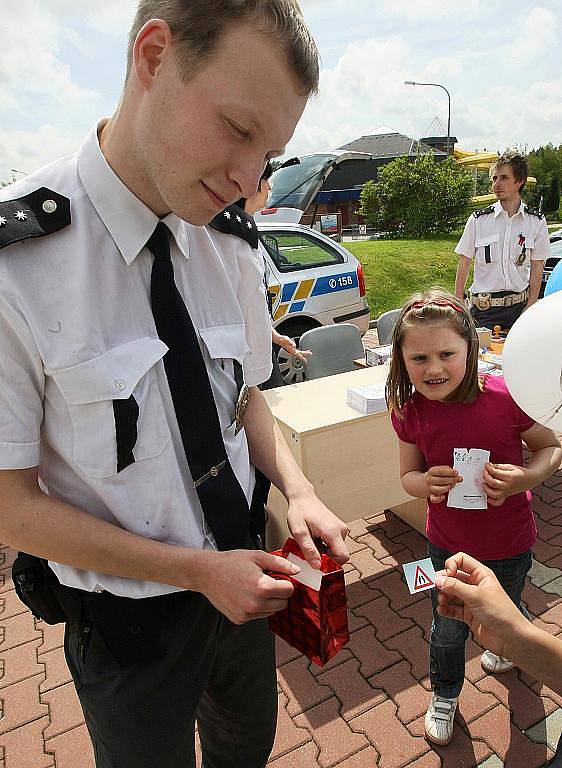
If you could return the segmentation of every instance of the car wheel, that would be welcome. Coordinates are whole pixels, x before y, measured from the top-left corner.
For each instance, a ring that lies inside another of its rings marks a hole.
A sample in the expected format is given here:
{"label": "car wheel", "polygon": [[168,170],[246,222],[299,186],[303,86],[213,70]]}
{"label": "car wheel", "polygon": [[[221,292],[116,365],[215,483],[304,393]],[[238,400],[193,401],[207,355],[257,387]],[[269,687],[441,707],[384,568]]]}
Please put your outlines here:
{"label": "car wheel", "polygon": [[[277,345],[273,345],[274,352],[274,356],[279,366],[280,371],[284,384],[289,384],[298,383],[306,380],[306,365]],[[300,336],[312,328],[317,326],[312,322],[310,323],[294,321],[290,321],[277,328],[279,333],[288,336],[293,339],[298,347],[300,339]]]}
{"label": "car wheel", "polygon": [[[305,364],[294,356],[291,355],[284,349],[274,344],[274,352],[284,384],[291,384],[301,382],[306,380]],[[298,343],[298,337],[294,340]]]}

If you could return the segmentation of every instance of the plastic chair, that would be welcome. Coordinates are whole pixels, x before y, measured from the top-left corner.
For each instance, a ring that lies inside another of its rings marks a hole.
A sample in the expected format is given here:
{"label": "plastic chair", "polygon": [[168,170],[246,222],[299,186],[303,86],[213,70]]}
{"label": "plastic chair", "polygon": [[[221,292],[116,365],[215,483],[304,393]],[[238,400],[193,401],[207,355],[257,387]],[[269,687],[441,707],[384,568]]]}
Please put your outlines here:
{"label": "plastic chair", "polygon": [[381,345],[385,345],[391,343],[392,334],[395,325],[401,312],[401,308],[396,308],[383,313],[377,320],[377,331],[379,343]]}
{"label": "plastic chair", "polygon": [[305,332],[300,338],[299,346],[300,350],[310,350],[313,355],[306,361],[305,373],[307,379],[313,379],[354,370],[355,367],[353,361],[364,356],[364,350],[360,333],[357,327],[351,324],[338,324],[318,327]]}

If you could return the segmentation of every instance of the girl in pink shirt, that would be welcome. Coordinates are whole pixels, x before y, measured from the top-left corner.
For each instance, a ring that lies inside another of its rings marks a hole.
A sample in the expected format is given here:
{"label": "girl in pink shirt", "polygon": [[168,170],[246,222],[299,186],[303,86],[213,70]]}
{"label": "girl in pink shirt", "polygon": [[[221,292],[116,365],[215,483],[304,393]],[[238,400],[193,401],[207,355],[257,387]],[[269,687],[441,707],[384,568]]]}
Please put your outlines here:
{"label": "girl in pink shirt", "polygon": [[[428,499],[427,525],[428,551],[436,570],[443,570],[446,558],[461,550],[483,561],[491,568],[514,603],[519,607],[526,575],[531,566],[531,550],[537,537],[529,490],[556,471],[562,458],[561,446],[554,432],[534,422],[513,401],[501,376],[478,376],[479,343],[473,320],[463,303],[443,289],[433,288],[407,300],[394,329],[392,362],[387,383],[387,398],[393,425],[400,441],[400,470],[402,485],[410,495]],[[436,595],[432,589],[433,619],[430,641],[430,676],[433,692],[425,720],[425,737],[437,744],[448,744],[452,738],[455,709],[464,680],[465,644],[469,630],[466,624],[438,615]],[[490,461],[485,464],[481,486],[487,497],[487,509],[463,509],[447,506],[447,496],[462,478],[453,467],[453,450],[477,448],[490,451]],[[480,662],[486,671],[496,673],[512,669],[512,662],[485,650]],[[533,454],[527,466],[523,466],[522,439]]]}

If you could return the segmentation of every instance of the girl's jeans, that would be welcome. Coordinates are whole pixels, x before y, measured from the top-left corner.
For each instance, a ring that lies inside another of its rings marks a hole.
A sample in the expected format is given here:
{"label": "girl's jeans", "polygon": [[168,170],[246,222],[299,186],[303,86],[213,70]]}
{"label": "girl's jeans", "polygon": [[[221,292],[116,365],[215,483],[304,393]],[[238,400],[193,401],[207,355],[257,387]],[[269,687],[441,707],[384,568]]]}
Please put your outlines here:
{"label": "girl's jeans", "polygon": [[[436,694],[448,698],[458,697],[463,686],[465,667],[465,643],[470,631],[468,626],[463,622],[443,617],[437,613],[437,590],[431,590],[431,595],[433,610],[433,620],[430,638],[430,681]],[[529,618],[527,610],[519,604],[526,576],[532,565],[531,550],[520,555],[502,560],[486,560],[482,562],[493,571],[507,594],[524,615]],[[428,543],[428,552],[436,571],[443,570],[446,561],[453,553]]]}

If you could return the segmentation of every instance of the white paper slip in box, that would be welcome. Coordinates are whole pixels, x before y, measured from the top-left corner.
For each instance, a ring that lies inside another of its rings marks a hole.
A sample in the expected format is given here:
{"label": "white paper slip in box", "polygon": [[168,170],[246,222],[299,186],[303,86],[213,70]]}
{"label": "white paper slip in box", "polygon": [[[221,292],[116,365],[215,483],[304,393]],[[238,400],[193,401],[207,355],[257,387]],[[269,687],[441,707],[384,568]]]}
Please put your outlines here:
{"label": "white paper slip in box", "polygon": [[385,391],[385,385],[385,382],[357,387],[349,387],[347,391],[347,404],[362,414],[368,414],[386,410]]}
{"label": "white paper slip in box", "polygon": [[474,448],[470,449],[462,448],[454,448],[453,453],[454,459],[453,468],[457,470],[464,481],[460,482],[448,493],[447,506],[463,509],[487,509],[487,498],[482,486],[484,466],[490,460],[490,452],[483,449]]}
{"label": "white paper slip in box", "polygon": [[410,593],[413,594],[435,587],[435,582],[436,574],[430,557],[425,559],[402,565]]}

